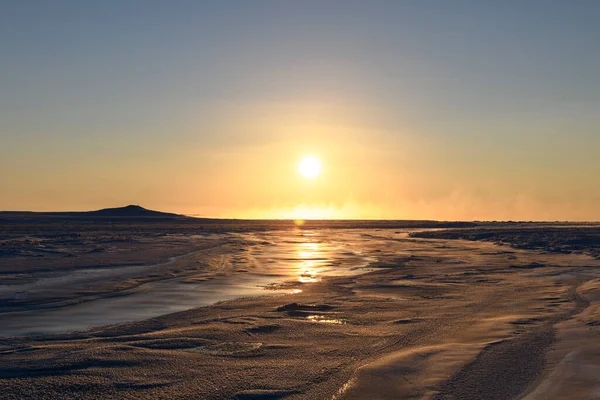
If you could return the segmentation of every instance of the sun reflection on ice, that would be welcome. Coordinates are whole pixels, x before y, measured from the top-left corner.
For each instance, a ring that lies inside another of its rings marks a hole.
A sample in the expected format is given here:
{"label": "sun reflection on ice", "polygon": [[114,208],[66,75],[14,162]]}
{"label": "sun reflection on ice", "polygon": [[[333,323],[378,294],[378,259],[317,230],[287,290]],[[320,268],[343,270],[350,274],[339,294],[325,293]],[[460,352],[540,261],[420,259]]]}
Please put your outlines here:
{"label": "sun reflection on ice", "polygon": [[304,283],[319,282],[318,270],[321,265],[324,258],[320,242],[303,242],[298,244],[297,257],[299,261],[299,266],[298,270],[299,274],[299,282]]}

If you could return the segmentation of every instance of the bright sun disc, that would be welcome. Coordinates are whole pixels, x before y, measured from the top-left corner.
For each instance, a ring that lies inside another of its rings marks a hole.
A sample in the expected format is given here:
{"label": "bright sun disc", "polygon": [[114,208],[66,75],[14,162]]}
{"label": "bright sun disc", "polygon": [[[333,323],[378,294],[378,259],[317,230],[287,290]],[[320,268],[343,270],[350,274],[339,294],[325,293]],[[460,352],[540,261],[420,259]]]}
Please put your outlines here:
{"label": "bright sun disc", "polygon": [[302,159],[299,165],[299,173],[306,178],[312,179],[319,175],[321,169],[321,165],[318,159],[314,157],[310,156],[311,157],[306,157]]}

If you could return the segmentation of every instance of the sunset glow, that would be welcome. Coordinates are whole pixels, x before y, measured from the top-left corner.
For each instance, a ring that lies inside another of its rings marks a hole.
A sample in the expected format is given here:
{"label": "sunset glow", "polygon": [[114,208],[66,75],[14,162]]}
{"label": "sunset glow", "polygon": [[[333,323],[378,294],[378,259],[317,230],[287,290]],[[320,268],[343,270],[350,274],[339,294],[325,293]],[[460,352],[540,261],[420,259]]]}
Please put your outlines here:
{"label": "sunset glow", "polygon": [[[8,33],[0,42],[5,62],[0,82],[6,89],[0,95],[0,170],[11,172],[0,174],[0,210],[74,211],[133,204],[190,215],[229,218],[312,218],[489,220],[599,220],[600,118],[598,113],[600,53],[596,51],[598,26],[594,12],[581,5],[568,37],[561,34],[562,16],[576,11],[569,3],[555,5],[557,12],[525,5],[520,12],[501,2],[473,8],[450,5],[445,2],[392,2],[381,8],[364,1],[346,5],[343,13],[333,2],[282,2],[276,7],[255,4],[206,6],[199,1],[180,8],[167,4],[145,7],[110,1],[88,15],[83,8],[40,4],[34,17],[26,5],[16,2],[0,18]],[[567,41],[578,46],[554,47],[548,44]],[[112,14],[120,16],[107,24],[105,18]]]}

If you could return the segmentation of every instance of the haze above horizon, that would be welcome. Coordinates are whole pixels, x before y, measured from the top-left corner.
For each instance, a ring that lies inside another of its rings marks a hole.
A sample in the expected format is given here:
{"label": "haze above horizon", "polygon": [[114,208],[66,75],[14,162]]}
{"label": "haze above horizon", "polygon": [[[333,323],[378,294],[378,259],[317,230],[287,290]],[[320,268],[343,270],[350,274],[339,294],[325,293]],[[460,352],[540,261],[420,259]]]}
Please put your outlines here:
{"label": "haze above horizon", "polygon": [[0,210],[77,211],[139,203],[150,209],[225,218],[480,220],[600,220],[600,112],[599,2],[593,1],[562,2],[535,0],[515,1],[302,1],[207,2],[125,1],[86,2],[59,0],[52,2],[4,2],[0,7],[0,171]]}

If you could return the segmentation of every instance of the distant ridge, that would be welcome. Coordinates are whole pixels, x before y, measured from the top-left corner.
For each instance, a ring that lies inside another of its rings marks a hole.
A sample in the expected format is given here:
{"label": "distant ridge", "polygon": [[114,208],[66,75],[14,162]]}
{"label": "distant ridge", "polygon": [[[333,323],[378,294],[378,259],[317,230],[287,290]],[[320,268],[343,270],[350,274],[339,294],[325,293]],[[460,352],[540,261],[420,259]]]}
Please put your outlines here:
{"label": "distant ridge", "polygon": [[111,208],[107,208],[95,211],[83,212],[86,216],[109,217],[151,217],[174,218],[181,218],[185,216],[173,213],[161,212],[147,209],[138,205],[129,205],[124,207]]}
{"label": "distant ridge", "polygon": [[41,221],[54,220],[90,220],[97,221],[106,220],[139,222],[148,221],[156,222],[163,221],[178,221],[194,219],[183,215],[157,211],[147,209],[138,205],[128,205],[128,206],[113,208],[108,208],[92,211],[68,212],[42,212],[20,211],[8,211],[0,212],[0,222],[15,222],[19,220],[37,220]]}

